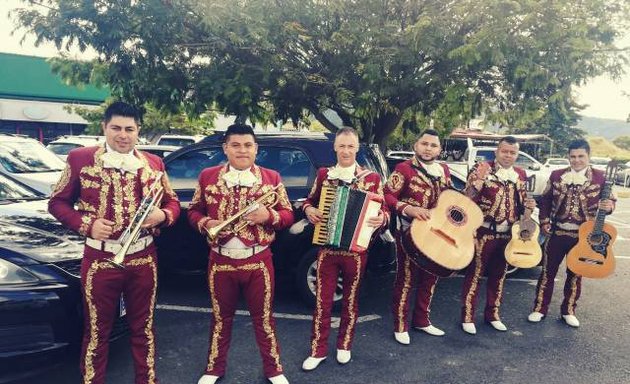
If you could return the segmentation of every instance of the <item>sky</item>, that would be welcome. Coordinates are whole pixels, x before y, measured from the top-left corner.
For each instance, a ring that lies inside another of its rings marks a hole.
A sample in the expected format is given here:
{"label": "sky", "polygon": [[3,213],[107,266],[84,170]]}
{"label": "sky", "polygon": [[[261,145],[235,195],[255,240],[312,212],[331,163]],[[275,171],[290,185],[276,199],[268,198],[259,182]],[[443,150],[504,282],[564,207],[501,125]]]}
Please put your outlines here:
{"label": "sky", "polygon": [[[624,96],[624,92],[630,94],[630,67],[628,67],[626,76],[616,81],[603,76],[592,79],[586,85],[576,89],[576,95],[579,103],[589,105],[580,113],[584,116],[588,116],[621,120],[626,120],[630,114],[630,96]],[[18,0],[0,0],[2,7],[0,14],[0,52],[21,54],[45,57],[50,57],[58,55],[55,46],[50,44],[34,47],[34,38],[28,38],[21,46],[19,41],[24,34],[22,30],[11,36],[15,24],[9,17],[10,10],[21,7],[22,3]],[[630,33],[618,44],[622,47],[630,47]]]}

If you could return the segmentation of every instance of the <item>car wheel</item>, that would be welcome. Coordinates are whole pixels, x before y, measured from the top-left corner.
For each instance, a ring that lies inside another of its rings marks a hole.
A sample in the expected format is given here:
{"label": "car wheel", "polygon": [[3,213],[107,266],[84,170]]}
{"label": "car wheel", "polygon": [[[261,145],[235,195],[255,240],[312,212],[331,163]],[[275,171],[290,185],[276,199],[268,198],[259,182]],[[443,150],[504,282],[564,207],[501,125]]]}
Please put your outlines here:
{"label": "car wheel", "polygon": [[[317,253],[320,248],[314,247],[307,252],[301,260],[297,268],[296,275],[296,285],[299,293],[305,303],[314,308],[316,300],[317,278]],[[339,303],[343,297],[343,289],[341,276],[339,276],[333,298],[333,303]]]}

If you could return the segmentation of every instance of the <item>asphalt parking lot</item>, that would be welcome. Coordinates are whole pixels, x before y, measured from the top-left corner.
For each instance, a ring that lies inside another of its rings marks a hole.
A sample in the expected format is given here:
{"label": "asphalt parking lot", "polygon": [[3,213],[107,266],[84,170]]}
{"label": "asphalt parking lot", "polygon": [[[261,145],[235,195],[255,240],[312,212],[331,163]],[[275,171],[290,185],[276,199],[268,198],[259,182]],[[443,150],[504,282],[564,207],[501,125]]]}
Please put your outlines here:
{"label": "asphalt parking lot", "polygon": [[[397,383],[570,383],[575,384],[606,383],[630,383],[630,294],[628,288],[630,273],[630,198],[621,198],[615,212],[607,221],[615,225],[619,233],[615,248],[617,266],[614,276],[601,280],[583,280],[582,299],[578,303],[577,315],[581,322],[580,329],[572,329],[559,320],[560,294],[565,275],[561,266],[549,316],[539,324],[528,323],[526,318],[532,307],[535,284],[540,269],[523,270],[506,282],[502,318],[509,331],[501,333],[482,323],[482,310],[477,313],[477,335],[471,336],[461,331],[459,321],[461,278],[443,279],[437,286],[432,309],[432,322],[447,332],[443,338],[412,331],[412,343],[408,346],[399,345],[393,340],[390,309],[393,275],[377,276],[368,275],[361,292],[360,319],[355,339],[352,362],[345,366],[337,364],[334,357],[334,337],[330,338],[329,359],[314,372],[306,373],[301,370],[301,362],[309,353],[311,310],[302,304],[286,278],[278,278],[274,310],[285,372],[291,383]],[[204,276],[162,277],[156,311],[157,365],[158,376],[162,384],[196,383],[204,368],[208,341],[209,301]],[[266,383],[251,324],[243,305],[235,321],[227,374],[220,382],[224,384]],[[133,383],[133,367],[127,339],[122,339],[112,345],[108,370],[108,383]],[[78,353],[68,355],[63,364],[22,384],[79,383]]]}

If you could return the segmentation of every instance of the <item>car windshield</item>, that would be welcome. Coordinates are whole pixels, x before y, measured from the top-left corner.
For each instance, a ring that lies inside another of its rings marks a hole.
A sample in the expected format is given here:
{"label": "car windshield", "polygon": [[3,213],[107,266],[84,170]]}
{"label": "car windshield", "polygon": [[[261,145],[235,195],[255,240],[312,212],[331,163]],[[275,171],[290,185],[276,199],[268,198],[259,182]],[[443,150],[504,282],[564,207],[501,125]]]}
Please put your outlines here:
{"label": "car windshield", "polygon": [[194,143],[196,142],[192,139],[180,138],[161,138],[159,141],[159,145],[169,145],[176,146],[180,147],[189,145]]}
{"label": "car windshield", "polygon": [[51,143],[46,147],[54,153],[58,155],[67,155],[70,151],[70,150],[81,147],[83,146],[79,144],[69,143]]}
{"label": "car windshield", "polygon": [[34,173],[41,172],[62,171],[65,165],[64,162],[38,142],[30,141],[11,142],[7,142],[0,144],[0,163],[9,173]]}
{"label": "car windshield", "polygon": [[35,193],[12,180],[0,174],[0,202],[7,200],[22,199],[27,199],[38,198],[39,196]]}

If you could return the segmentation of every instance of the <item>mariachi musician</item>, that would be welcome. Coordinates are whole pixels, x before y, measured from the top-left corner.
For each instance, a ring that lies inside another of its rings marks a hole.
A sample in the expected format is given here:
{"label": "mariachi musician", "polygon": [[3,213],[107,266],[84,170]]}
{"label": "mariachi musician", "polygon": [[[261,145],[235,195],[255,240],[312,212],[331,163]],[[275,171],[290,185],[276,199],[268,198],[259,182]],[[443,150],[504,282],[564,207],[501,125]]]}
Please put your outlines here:
{"label": "mariachi musician", "polygon": [[[49,200],[49,212],[65,226],[87,237],[81,267],[81,283],[85,316],[81,360],[81,372],[84,384],[104,384],[108,353],[108,340],[119,309],[122,294],[124,298],[129,326],[136,384],[150,384],[157,383],[154,365],[156,361],[153,324],[153,313],[156,300],[157,271],[156,248],[153,242],[152,228],[172,225],[180,214],[179,202],[164,173],[164,166],[160,157],[133,149],[138,141],[140,114],[136,108],[123,102],[114,102],[105,111],[102,126],[106,141],[106,145],[75,149],[69,153],[66,167]],[[109,260],[123,248],[117,239],[130,226],[143,201],[150,192],[150,186],[160,184],[164,194],[160,202],[155,200],[144,221],[136,223],[146,229],[137,240],[130,245],[121,267]]]}
{"label": "mariachi musician", "polygon": [[443,336],[444,332],[432,324],[429,318],[431,302],[438,277],[415,264],[402,245],[403,233],[408,230],[412,219],[425,220],[430,218],[430,209],[434,208],[441,192],[452,186],[448,166],[435,162],[441,151],[441,145],[438,132],[432,129],[426,129],[418,138],[414,146],[415,155],[412,159],[399,163],[390,177],[384,191],[386,201],[390,211],[396,211],[399,218],[399,230],[396,235],[397,249],[397,272],[395,281],[392,307],[394,322],[394,338],[400,343],[406,345],[410,343],[408,317],[411,291],[418,281],[412,324],[414,328],[435,336]]}
{"label": "mariachi musician", "polygon": [[[293,223],[293,210],[278,172],[254,165],[258,147],[253,129],[247,125],[235,124],[228,127],[224,137],[223,149],[229,163],[204,169],[199,176],[199,183],[188,211],[188,218],[192,226],[205,235],[214,228],[220,228],[240,212],[245,212],[232,229],[227,228],[219,233],[216,241],[211,241],[208,270],[208,279],[212,310],[208,356],[204,375],[199,379],[198,384],[212,384],[225,374],[232,327],[240,292],[243,292],[254,326],[256,340],[262,357],[264,375],[274,384],[288,384],[280,360],[280,351],[273,317],[274,271],[270,246],[275,237],[275,231],[288,227]],[[265,204],[264,196],[268,194],[276,196]]]}
{"label": "mariachi musician", "polygon": [[487,272],[486,302],[484,314],[485,321],[498,331],[507,331],[505,324],[501,321],[499,313],[507,267],[504,251],[511,238],[511,227],[519,218],[523,207],[533,210],[536,205],[535,201],[526,195],[525,183],[527,178],[524,170],[514,165],[519,153],[519,144],[513,136],[506,136],[499,141],[495,154],[495,160],[476,164],[469,174],[465,190],[466,194],[477,203],[483,212],[484,222],[475,235],[475,257],[466,272],[462,289],[462,307],[461,314],[463,330],[469,334],[476,334],[474,319],[475,306],[482,276]]}
{"label": "mariachi musician", "polygon": [[[533,311],[528,315],[528,320],[535,323],[540,322],[547,313],[554,287],[554,280],[563,259],[578,241],[578,229],[586,220],[595,217],[598,208],[610,214],[614,208],[614,199],[600,199],[605,180],[604,173],[589,166],[590,158],[590,147],[587,141],[579,139],[571,142],[568,147],[570,167],[552,172],[542,196],[539,217],[543,232],[548,235],[544,247],[543,267],[537,285]],[[581,293],[581,278],[568,269],[564,289],[564,298],[561,305],[561,315],[566,324],[572,327],[579,327],[580,323],[575,314],[576,305]]]}
{"label": "mariachi musician", "polygon": [[[306,371],[314,370],[327,357],[328,337],[330,332],[333,297],[340,271],[343,277],[343,300],[340,325],[337,341],[337,361],[341,364],[347,364],[351,358],[351,349],[355,326],[358,315],[358,297],[361,278],[365,271],[368,252],[354,252],[322,245],[317,255],[317,268],[316,307],[314,311],[311,341],[311,355],[303,361],[302,369]],[[359,140],[357,132],[353,128],[344,127],[337,131],[334,144],[338,164],[329,168],[319,168],[317,178],[303,206],[306,217],[311,223],[316,224],[322,220],[323,213],[316,207],[320,199],[323,186],[331,186],[347,185],[351,188],[379,194],[382,198],[382,187],[379,175],[363,168],[356,163],[356,157],[359,150]],[[376,228],[386,225],[388,213],[385,207],[381,207],[378,216],[368,218],[367,225]]]}

